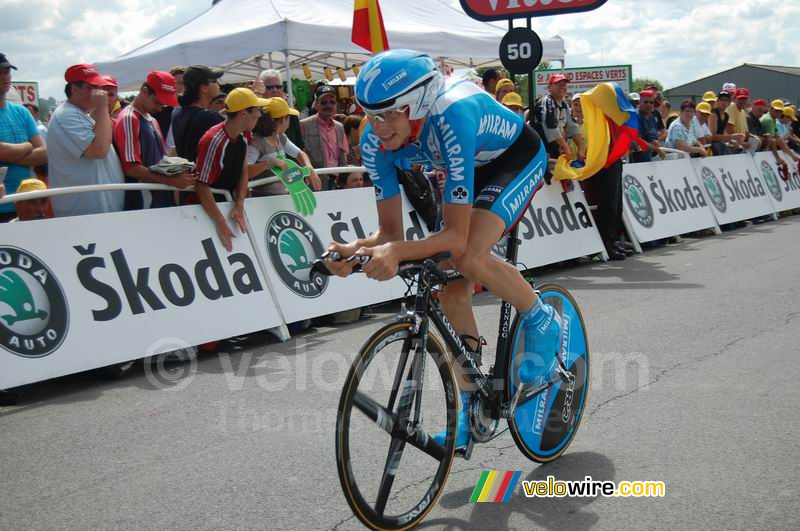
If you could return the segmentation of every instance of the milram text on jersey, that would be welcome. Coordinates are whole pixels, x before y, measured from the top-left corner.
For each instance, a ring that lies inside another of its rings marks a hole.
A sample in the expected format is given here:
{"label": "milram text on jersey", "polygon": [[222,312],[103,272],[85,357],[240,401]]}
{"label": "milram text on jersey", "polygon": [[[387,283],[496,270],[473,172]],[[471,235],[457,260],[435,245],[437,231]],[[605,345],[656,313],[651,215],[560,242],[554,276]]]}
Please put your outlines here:
{"label": "milram text on jersey", "polygon": [[[383,150],[379,138],[368,124],[362,135],[361,142],[362,160],[373,182],[378,200],[388,199],[400,192],[395,167],[408,167],[409,163],[430,164],[439,169],[447,170],[444,198],[446,203],[463,204],[472,204],[474,200],[474,171],[476,166],[483,166],[501,155],[520,136],[523,126],[522,118],[499,103],[494,98],[472,82],[461,80],[448,80],[442,93],[434,102],[417,141],[395,151]],[[458,193],[452,193],[456,187],[461,187]]]}

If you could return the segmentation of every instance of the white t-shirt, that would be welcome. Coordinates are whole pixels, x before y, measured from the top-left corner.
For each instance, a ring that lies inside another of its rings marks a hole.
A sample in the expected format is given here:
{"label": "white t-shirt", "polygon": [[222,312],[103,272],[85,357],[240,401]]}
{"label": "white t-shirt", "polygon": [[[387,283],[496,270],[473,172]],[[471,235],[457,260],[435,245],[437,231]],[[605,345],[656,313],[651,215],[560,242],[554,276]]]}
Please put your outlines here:
{"label": "white t-shirt", "polygon": [[[92,159],[85,156],[84,152],[95,138],[95,121],[74,104],[67,102],[57,108],[49,122],[47,143],[49,182],[51,188],[87,185],[124,183],[124,177],[119,159],[114,148],[110,147],[107,156],[103,159]],[[72,194],[55,196],[51,199],[53,210],[56,217],[123,211],[124,205],[124,191],[105,191]]]}

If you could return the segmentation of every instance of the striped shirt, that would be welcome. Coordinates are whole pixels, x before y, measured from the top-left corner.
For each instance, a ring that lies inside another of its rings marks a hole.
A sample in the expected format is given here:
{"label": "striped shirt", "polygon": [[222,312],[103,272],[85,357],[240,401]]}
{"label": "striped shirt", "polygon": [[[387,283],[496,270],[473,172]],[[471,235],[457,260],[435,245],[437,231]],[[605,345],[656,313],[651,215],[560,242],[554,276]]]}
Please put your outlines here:
{"label": "striped shirt", "polygon": [[232,140],[225,131],[223,122],[212,127],[203,135],[198,145],[198,154],[196,164],[197,180],[215,188],[221,188],[233,192],[237,187],[242,174],[246,153],[247,146],[253,137],[249,131]]}

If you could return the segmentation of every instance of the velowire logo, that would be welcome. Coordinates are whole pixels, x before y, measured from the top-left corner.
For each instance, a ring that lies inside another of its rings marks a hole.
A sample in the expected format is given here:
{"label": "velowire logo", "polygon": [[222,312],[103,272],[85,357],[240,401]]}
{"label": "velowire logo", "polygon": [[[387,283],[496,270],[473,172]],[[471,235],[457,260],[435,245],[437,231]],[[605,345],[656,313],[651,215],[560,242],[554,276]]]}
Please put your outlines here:
{"label": "velowire logo", "polygon": [[702,167],[701,174],[701,179],[712,203],[717,210],[722,213],[726,212],[727,208],[727,202],[725,197],[719,180],[713,171],[707,167]]}
{"label": "velowire logo", "polygon": [[37,257],[22,249],[9,246],[0,246],[0,343],[4,349],[22,357],[35,358],[47,356],[56,350],[63,341],[67,333],[69,320],[67,301],[62,288],[52,271]]}
{"label": "velowire logo", "polygon": [[767,187],[776,201],[782,201],[782,194],[781,185],[770,165],[767,161],[761,161],[761,172],[766,182]]}
{"label": "velowire logo", "polygon": [[625,174],[623,178],[624,194],[625,199],[632,214],[639,224],[646,228],[652,228],[654,224],[654,215],[652,206],[644,188],[638,180],[633,175]]}
{"label": "velowire logo", "polygon": [[277,213],[271,217],[267,224],[266,233],[266,243],[271,263],[284,284],[292,291],[301,297],[310,298],[319,297],[325,290],[328,284],[328,277],[310,274],[313,261],[324,252],[323,246],[318,236],[311,226],[301,217],[291,212],[285,211]]}

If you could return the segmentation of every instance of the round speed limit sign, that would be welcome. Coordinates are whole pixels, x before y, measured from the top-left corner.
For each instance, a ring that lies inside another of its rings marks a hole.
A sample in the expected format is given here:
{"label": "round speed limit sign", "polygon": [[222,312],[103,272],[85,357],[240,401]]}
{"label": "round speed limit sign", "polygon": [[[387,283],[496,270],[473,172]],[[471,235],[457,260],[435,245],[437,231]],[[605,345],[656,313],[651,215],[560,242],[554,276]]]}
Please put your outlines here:
{"label": "round speed limit sign", "polygon": [[543,46],[540,38],[535,32],[529,29],[520,27],[510,29],[501,40],[499,55],[502,63],[507,70],[513,74],[528,74],[538,66],[541,60],[543,53]]}

